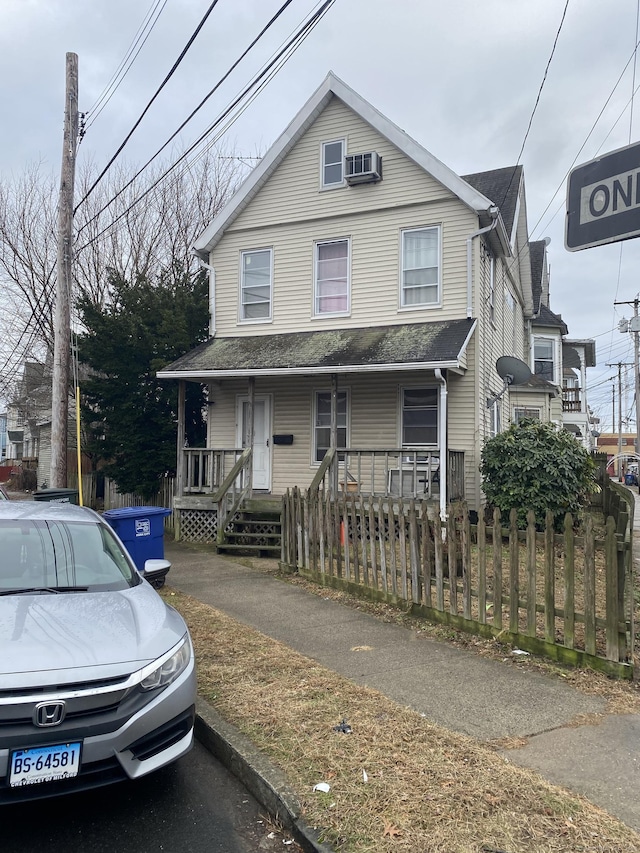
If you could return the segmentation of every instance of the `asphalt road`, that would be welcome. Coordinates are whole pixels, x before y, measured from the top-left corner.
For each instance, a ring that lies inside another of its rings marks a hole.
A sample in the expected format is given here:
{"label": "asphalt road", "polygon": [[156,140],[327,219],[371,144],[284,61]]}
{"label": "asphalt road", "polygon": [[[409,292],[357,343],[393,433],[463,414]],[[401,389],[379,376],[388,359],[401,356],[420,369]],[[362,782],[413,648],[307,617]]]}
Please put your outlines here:
{"label": "asphalt road", "polygon": [[300,853],[296,844],[283,845],[288,838],[269,823],[264,811],[237,779],[213,758],[200,744],[196,743],[195,750],[175,764],[136,782],[126,782],[71,796],[0,808],[1,844],[2,853],[97,853],[151,853],[157,851],[172,853],[269,853],[276,850]]}

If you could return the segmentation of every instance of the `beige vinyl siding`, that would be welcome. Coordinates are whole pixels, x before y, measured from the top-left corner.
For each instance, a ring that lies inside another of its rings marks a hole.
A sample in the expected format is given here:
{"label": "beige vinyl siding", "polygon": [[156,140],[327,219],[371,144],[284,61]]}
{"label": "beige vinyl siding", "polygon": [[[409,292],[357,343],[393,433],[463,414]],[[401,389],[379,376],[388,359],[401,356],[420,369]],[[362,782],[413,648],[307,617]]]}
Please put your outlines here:
{"label": "beige vinyl siding", "polygon": [[[216,272],[216,328],[219,335],[257,335],[326,328],[344,328],[388,324],[452,319],[465,315],[467,297],[466,238],[475,225],[473,217],[461,204],[448,201],[435,208],[424,205],[303,223],[295,227],[273,226],[251,235],[234,233],[226,235],[212,255],[212,262]],[[400,258],[402,229],[434,225],[441,226],[442,257],[441,272],[441,307],[408,309],[400,309]],[[351,315],[344,317],[313,317],[314,271],[314,242],[345,238],[350,239]],[[238,316],[240,265],[240,253],[244,250],[272,247],[274,272],[272,320],[262,323],[239,323]]]}
{"label": "beige vinyl siding", "polygon": [[[334,97],[307,132],[300,139],[265,185],[230,227],[229,232],[258,229],[273,223],[295,224],[306,220],[363,213],[401,204],[427,203],[454,198],[452,193],[428,175],[340,101]],[[374,150],[382,156],[383,179],[378,183],[352,187],[344,186],[322,190],[321,185],[321,143],[339,139],[346,139],[346,153],[360,153]]]}
{"label": "beige vinyl siding", "polygon": [[[340,328],[447,319],[466,315],[466,236],[477,228],[477,216],[429,175],[402,154],[335,98],[223,237],[209,259],[216,271],[216,328],[219,335],[255,335],[324,328]],[[400,309],[400,273],[401,229],[438,225],[441,229],[441,307]],[[350,242],[351,314],[343,317],[314,317],[314,242],[349,238]],[[383,157],[383,179],[379,184],[320,190],[320,154],[322,141],[346,136],[348,151],[377,150]],[[272,320],[261,323],[239,323],[238,314],[241,251],[272,247],[274,268]]]}

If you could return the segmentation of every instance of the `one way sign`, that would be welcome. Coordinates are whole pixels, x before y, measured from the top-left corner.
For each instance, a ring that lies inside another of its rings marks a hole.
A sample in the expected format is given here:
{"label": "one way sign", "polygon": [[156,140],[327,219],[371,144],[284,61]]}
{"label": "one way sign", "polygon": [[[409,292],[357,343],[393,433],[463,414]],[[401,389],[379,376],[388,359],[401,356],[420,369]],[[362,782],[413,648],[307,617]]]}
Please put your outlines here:
{"label": "one way sign", "polygon": [[629,239],[640,235],[640,143],[634,143],[574,168],[568,178],[565,247],[570,251],[577,251],[586,248]]}

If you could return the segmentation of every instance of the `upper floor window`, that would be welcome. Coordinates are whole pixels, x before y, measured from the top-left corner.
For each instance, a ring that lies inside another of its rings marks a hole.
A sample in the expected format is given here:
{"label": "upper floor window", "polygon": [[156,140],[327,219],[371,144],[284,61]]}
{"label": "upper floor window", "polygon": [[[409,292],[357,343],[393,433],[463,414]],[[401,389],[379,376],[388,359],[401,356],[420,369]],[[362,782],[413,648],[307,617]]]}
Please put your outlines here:
{"label": "upper floor window", "polygon": [[322,143],[322,187],[332,187],[344,185],[344,153],[345,145],[344,140],[336,140],[329,142]]}
{"label": "upper floor window", "polygon": [[244,321],[252,321],[267,320],[271,318],[272,291],[272,249],[262,249],[241,252],[241,292],[240,319]]}
{"label": "upper floor window", "polygon": [[434,388],[408,388],[402,390],[402,447],[429,446],[438,446],[438,390]]}
{"label": "upper floor window", "polygon": [[[332,391],[318,391],[315,395],[314,430],[313,435],[314,459],[317,463],[322,461],[331,444],[331,403]],[[348,396],[347,391],[338,391],[337,396],[337,449],[343,449],[347,447],[348,418]]]}
{"label": "upper floor window", "polygon": [[314,312],[315,316],[329,314],[344,314],[349,312],[349,266],[349,239],[315,243],[315,276],[314,299]]}
{"label": "upper floor window", "polygon": [[514,423],[519,424],[522,420],[527,419],[540,420],[540,408],[534,407],[535,408],[527,407],[514,407]]}
{"label": "upper floor window", "polygon": [[405,230],[402,233],[401,307],[412,307],[438,304],[440,300],[440,227],[433,227]]}
{"label": "upper floor window", "polygon": [[545,338],[535,338],[534,343],[534,374],[550,382],[555,382],[554,350],[554,340]]}

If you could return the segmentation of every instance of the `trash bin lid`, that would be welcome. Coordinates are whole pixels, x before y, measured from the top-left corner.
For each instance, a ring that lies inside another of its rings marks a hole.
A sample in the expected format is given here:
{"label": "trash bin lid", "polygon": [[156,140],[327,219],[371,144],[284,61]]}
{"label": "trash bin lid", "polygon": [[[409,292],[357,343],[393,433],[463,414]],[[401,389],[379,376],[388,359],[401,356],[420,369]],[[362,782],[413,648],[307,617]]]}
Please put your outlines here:
{"label": "trash bin lid", "polygon": [[107,510],[102,515],[107,519],[135,518],[142,516],[160,515],[167,516],[171,514],[172,510],[164,507],[146,506],[138,507],[126,507]]}

